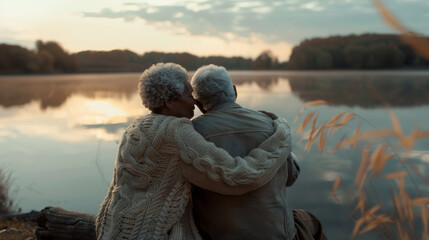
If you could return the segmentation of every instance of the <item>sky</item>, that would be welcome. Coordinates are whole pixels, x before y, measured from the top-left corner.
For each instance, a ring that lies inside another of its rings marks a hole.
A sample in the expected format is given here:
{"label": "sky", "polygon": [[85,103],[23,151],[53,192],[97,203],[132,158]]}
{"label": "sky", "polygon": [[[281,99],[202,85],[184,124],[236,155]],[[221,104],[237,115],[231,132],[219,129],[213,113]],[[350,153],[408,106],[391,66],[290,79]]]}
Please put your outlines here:
{"label": "sky", "polygon": [[[218,55],[229,56],[257,57],[263,50],[270,50],[282,61],[289,59],[292,48],[304,40],[309,38],[368,33],[394,33],[380,17],[371,0],[200,0],[40,0],[36,1],[26,0],[0,0],[0,43],[16,44],[34,50],[36,40],[59,42],[65,50],[71,53],[86,50],[101,50],[128,49],[139,54],[150,51],[177,52],[187,52],[200,56]],[[429,0],[384,0],[383,2],[407,28],[429,36]]]}

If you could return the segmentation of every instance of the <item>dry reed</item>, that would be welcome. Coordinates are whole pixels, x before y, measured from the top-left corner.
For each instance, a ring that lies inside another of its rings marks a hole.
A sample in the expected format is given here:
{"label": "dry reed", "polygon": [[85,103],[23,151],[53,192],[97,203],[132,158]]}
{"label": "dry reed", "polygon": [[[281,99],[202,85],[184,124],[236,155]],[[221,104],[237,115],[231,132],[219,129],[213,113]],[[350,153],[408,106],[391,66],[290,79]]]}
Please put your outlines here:
{"label": "dry reed", "polygon": [[[353,183],[357,187],[354,195],[357,201],[355,209],[360,214],[352,213],[356,220],[350,238],[354,238],[367,232],[377,230],[384,239],[397,239],[406,240],[419,238],[424,239],[429,239],[429,226],[428,213],[429,197],[421,196],[421,192],[408,170],[404,167],[404,171],[392,172],[385,174],[384,178],[396,183],[397,189],[390,189],[393,209],[393,214],[388,212],[382,203],[373,184],[389,161],[396,158],[402,163],[406,163],[411,167],[418,177],[422,177],[417,168],[407,162],[407,157],[417,140],[429,137],[429,131],[423,131],[415,127],[408,136],[404,134],[399,121],[387,102],[386,107],[389,112],[392,128],[360,131],[361,122],[357,123],[353,136],[343,135],[332,150],[331,154],[342,148],[350,147],[361,152],[361,160]],[[341,128],[349,127],[352,120],[361,117],[351,112],[343,112],[339,113],[327,121],[317,125],[319,112],[311,111],[304,118],[296,133],[300,134],[311,124],[309,130],[304,134],[299,142],[307,140],[304,150],[309,151],[316,142],[319,151],[326,152],[328,136],[335,134]],[[429,44],[422,36],[407,29],[395,18],[380,0],[373,0],[374,4],[385,21],[400,33],[403,41],[408,44],[423,57],[429,60]],[[293,122],[298,120],[308,107],[329,104],[323,100],[317,100],[306,104]],[[337,191],[341,183],[342,177],[338,176],[334,183],[331,194],[337,202],[341,203],[338,197]],[[405,188],[405,181],[412,181],[419,195],[412,197]],[[417,217],[420,212],[423,229],[421,234],[415,232],[413,224]],[[364,189],[370,183],[377,200],[375,204],[369,201],[370,196]],[[387,138],[394,140],[398,143],[396,149]],[[379,144],[377,140],[383,141]]]}
{"label": "dry reed", "polygon": [[6,173],[4,170],[0,169],[0,214],[11,213],[13,210],[13,202],[9,197],[10,176],[10,174]]}
{"label": "dry reed", "polygon": [[[403,133],[402,128],[394,112],[389,108],[390,119],[392,124],[392,128],[360,131],[361,122],[357,123],[352,137],[344,134],[330,153],[334,154],[338,149],[351,147],[361,152],[361,160],[355,176],[354,183],[356,190],[353,195],[357,201],[356,208],[360,214],[353,214],[356,219],[351,238],[353,238],[373,230],[378,230],[384,238],[392,240],[392,236],[385,236],[396,232],[396,239],[414,239],[419,234],[414,231],[413,222],[418,214],[416,207],[420,207],[420,214],[422,218],[423,231],[421,236],[424,240],[429,234],[428,230],[427,207],[429,203],[429,197],[411,197],[405,188],[405,181],[411,177],[407,171],[392,172],[385,175],[383,178],[397,182],[397,189],[392,194],[393,215],[386,212],[386,208],[379,199],[376,204],[372,204],[368,201],[369,197],[364,188],[372,181],[376,181],[389,160],[397,158],[402,162],[408,161],[406,157],[411,150],[417,140],[429,137],[429,131],[422,131],[416,128],[408,136]],[[297,131],[297,135],[303,133],[300,142],[307,141],[304,149],[308,151],[316,144],[319,151],[326,152],[328,137],[345,127],[350,128],[352,120],[360,118],[357,114],[349,112],[342,112],[336,115],[329,120],[321,123],[317,123],[319,112],[311,111],[304,118]],[[343,178],[339,176],[334,183],[331,194],[337,202],[341,203],[337,195],[337,191]],[[296,120],[302,115],[309,106],[315,106],[328,103],[324,101],[314,101],[306,104]],[[398,142],[397,148],[401,148],[399,152],[386,137],[390,138]],[[309,130],[303,134],[304,129]],[[380,143],[374,140],[382,140]]]}

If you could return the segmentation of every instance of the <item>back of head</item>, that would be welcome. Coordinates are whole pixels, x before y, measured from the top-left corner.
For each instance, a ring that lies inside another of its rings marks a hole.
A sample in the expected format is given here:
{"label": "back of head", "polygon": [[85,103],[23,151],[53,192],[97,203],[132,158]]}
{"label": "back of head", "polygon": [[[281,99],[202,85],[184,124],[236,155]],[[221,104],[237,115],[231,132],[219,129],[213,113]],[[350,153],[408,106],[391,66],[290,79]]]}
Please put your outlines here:
{"label": "back of head", "polygon": [[157,110],[164,106],[164,100],[174,100],[179,99],[181,95],[184,91],[184,85],[188,80],[187,72],[184,68],[177,64],[173,63],[159,63],[153,65],[142,73],[139,84],[139,93],[143,103],[143,105],[152,111],[157,112]]}
{"label": "back of head", "polygon": [[192,77],[191,84],[193,88],[194,97],[202,104],[204,109],[207,111],[218,104],[225,102],[235,102],[236,97],[235,92],[231,78],[224,67],[214,65],[210,64],[199,68]]}

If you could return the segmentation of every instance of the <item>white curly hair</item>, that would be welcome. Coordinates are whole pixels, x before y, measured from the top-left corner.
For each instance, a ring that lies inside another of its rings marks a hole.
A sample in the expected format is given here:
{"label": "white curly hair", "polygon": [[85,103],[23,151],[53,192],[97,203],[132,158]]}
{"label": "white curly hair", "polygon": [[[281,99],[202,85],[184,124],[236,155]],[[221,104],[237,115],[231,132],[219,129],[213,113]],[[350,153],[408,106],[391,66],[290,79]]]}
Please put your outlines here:
{"label": "white curly hair", "polygon": [[224,67],[211,64],[204,66],[200,67],[194,74],[191,81],[191,84],[193,88],[193,94],[195,98],[202,104],[204,109],[208,111],[213,107],[218,104],[224,102],[235,102],[236,97],[231,77],[230,76]]}
{"label": "white curly hair", "polygon": [[181,66],[177,64],[173,63],[158,63],[153,65],[142,73],[139,83],[139,93],[142,100],[143,105],[152,111],[157,111],[164,106],[164,100],[175,100],[180,98],[180,96],[184,91],[185,84],[188,80],[187,71]]}

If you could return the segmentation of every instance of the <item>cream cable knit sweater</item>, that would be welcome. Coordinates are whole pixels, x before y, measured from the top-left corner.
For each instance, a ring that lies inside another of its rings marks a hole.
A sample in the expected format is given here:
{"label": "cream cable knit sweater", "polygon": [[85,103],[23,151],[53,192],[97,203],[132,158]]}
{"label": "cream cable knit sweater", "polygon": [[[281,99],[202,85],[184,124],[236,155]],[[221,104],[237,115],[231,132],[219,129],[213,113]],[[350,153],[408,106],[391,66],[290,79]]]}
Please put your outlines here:
{"label": "cream cable knit sweater", "polygon": [[256,149],[250,152],[249,156],[232,158],[227,152],[204,140],[202,136],[194,130],[191,122],[187,119],[154,114],[149,114],[134,121],[127,129],[123,135],[114,167],[114,176],[106,197],[100,207],[96,220],[97,239],[201,239],[193,221],[190,197],[193,184],[205,189],[223,194],[234,195],[239,195],[260,187],[267,183],[285,161],[291,151],[291,136],[289,124],[283,119],[275,120],[276,132]]}

